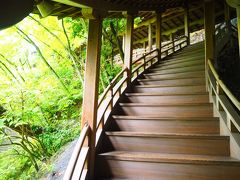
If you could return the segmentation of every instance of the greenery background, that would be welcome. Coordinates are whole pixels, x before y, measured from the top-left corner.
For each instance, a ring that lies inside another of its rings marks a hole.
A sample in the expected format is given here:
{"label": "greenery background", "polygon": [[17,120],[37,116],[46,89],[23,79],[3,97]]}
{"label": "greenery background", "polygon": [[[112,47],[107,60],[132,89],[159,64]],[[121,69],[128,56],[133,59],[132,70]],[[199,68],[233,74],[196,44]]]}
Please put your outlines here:
{"label": "greenery background", "polygon": [[[0,31],[0,79],[0,160],[0,179],[35,179],[39,178],[52,170],[52,165],[51,157],[55,156],[66,143],[75,139],[80,134],[80,127],[81,109],[83,89],[84,68],[86,53],[86,49],[88,22],[80,18],[73,20],[69,18],[59,20],[55,17],[50,17],[43,19],[39,19],[38,16],[31,15],[15,26],[2,31]],[[99,92],[100,94],[113,78],[122,68],[122,61],[118,62],[114,61],[113,55],[121,51],[120,45],[116,33],[124,31],[125,25],[125,20],[118,19],[106,19],[103,23],[103,31],[101,57],[100,82]]]}

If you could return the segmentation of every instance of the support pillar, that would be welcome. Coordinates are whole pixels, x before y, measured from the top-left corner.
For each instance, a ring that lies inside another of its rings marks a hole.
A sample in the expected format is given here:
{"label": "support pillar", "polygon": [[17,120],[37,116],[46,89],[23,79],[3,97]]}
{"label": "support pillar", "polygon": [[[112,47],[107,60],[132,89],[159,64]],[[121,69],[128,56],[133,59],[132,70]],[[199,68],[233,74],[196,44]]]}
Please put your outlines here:
{"label": "support pillar", "polygon": [[226,1],[224,1],[224,13],[225,21],[229,21],[230,19],[230,8]]}
{"label": "support pillar", "polygon": [[89,22],[88,39],[87,50],[87,54],[85,68],[84,85],[83,104],[82,109],[83,107],[82,116],[82,126],[83,128],[84,124],[88,123],[90,127],[89,154],[89,158],[90,158],[88,166],[90,167],[89,178],[93,179],[94,168],[95,154],[96,129],[97,117],[98,95],[99,80],[100,60],[101,41],[102,29],[102,20],[100,19],[90,19]]}
{"label": "support pillar", "polygon": [[151,22],[148,26],[148,43],[149,51],[153,50],[152,49],[152,40],[153,42],[152,33],[152,27]]}
{"label": "support pillar", "polygon": [[184,24],[185,36],[188,37],[187,43],[189,46],[190,42],[190,37],[189,22],[189,11],[188,6],[186,6],[184,14]]}
{"label": "support pillar", "polygon": [[215,11],[214,0],[209,0],[211,1],[205,1],[204,4],[204,20],[205,38],[205,69],[206,85],[206,89],[208,92],[208,81],[207,77],[208,71],[208,59],[213,59],[214,57],[214,48],[215,44],[214,40],[215,36]]}
{"label": "support pillar", "polygon": [[162,42],[161,35],[162,32],[161,31],[162,18],[161,13],[157,12],[156,13],[156,48],[159,49],[159,55],[158,59],[160,62],[161,58],[161,40]]}
{"label": "support pillar", "polygon": [[132,52],[133,44],[133,31],[134,17],[133,15],[127,14],[126,16],[127,21],[126,28],[125,43],[124,60],[125,68],[126,66],[128,70],[127,71],[127,76],[129,77],[128,82],[129,83],[131,82],[131,78],[132,64],[132,54],[133,50]]}
{"label": "support pillar", "polygon": [[204,6],[204,19],[205,37],[205,53],[206,63],[208,59],[213,59],[214,57],[214,45],[215,27],[215,10],[214,1],[212,0],[208,1],[205,1]]}

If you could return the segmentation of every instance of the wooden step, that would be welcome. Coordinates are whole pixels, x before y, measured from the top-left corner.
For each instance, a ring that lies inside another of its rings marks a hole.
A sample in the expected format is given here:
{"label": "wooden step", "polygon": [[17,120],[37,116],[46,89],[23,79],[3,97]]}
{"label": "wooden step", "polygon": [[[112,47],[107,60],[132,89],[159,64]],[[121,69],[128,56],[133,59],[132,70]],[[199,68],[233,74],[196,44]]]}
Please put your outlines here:
{"label": "wooden step", "polygon": [[206,88],[205,85],[201,85],[187,86],[175,86],[163,87],[156,85],[137,85],[133,87],[133,91],[136,93],[157,93],[162,95],[185,94],[201,94],[206,92]]}
{"label": "wooden step", "polygon": [[165,59],[163,59],[169,61],[173,60],[171,61],[177,60],[181,60],[179,59],[183,60],[190,59],[188,60],[193,59],[191,60],[196,59],[200,59],[204,60],[205,58],[205,54],[203,53],[197,53],[193,52],[192,54],[184,54],[184,53],[180,55],[173,54],[173,55],[168,57]]}
{"label": "wooden step", "polygon": [[205,53],[203,49],[196,49],[198,50],[194,50],[188,51],[190,50],[186,51],[184,51],[180,52],[182,51],[177,52],[172,55],[173,59],[175,57],[180,57],[184,56],[188,57],[195,56],[204,55]]}
{"label": "wooden step", "polygon": [[122,131],[139,132],[151,132],[166,133],[170,133],[187,134],[185,133],[194,134],[219,134],[219,120],[220,119],[211,117],[205,118],[207,117],[199,118],[195,117],[191,118],[153,118],[149,117],[129,116],[113,116],[111,121],[112,121],[116,128],[112,127],[116,130]]}
{"label": "wooden step", "polygon": [[205,69],[205,65],[203,63],[202,65],[190,66],[186,67],[182,67],[170,69],[161,69],[163,70],[157,69],[151,69],[147,70],[151,73],[152,72],[161,72],[162,74],[171,73],[187,72],[198,71],[203,70]]}
{"label": "wooden step", "polygon": [[189,154],[208,155],[229,156],[230,152],[229,147],[229,136],[210,135],[188,134],[170,134],[158,133],[136,132],[116,131],[114,132],[106,132],[107,138],[110,140],[113,150],[122,151],[138,151],[142,152],[165,153],[174,153]]}
{"label": "wooden step", "polygon": [[150,69],[153,70],[163,70],[174,69],[181,68],[185,67],[184,68],[188,67],[199,66],[204,65],[204,62],[202,61],[196,61],[193,63],[187,63],[168,65],[162,65],[156,66]]}
{"label": "wooden step", "polygon": [[187,58],[182,58],[178,57],[180,58],[175,57],[174,59],[172,58],[168,59],[164,59],[162,60],[157,64],[155,66],[161,65],[165,65],[178,64],[187,62],[191,63],[189,62],[200,61],[204,61],[204,57],[199,56],[201,57],[197,58],[195,57]]}
{"label": "wooden step", "polygon": [[161,63],[161,61],[157,64],[154,66],[154,68],[159,67],[163,67],[167,68],[174,67],[178,67],[197,64],[204,64],[204,63],[203,59],[195,59],[191,60],[187,60],[189,61],[184,60],[180,60],[176,61],[178,60],[168,61],[170,62],[162,61]]}
{"label": "wooden step", "polygon": [[181,104],[177,105],[167,104],[161,105],[157,104],[137,103],[120,103],[119,110],[119,112],[123,115],[134,115],[139,116],[160,117],[209,117],[213,116],[213,108],[212,104],[208,103],[206,104],[200,103],[202,104]]}
{"label": "wooden step", "polygon": [[150,103],[167,104],[180,104],[199,103],[208,103],[209,101],[209,95],[206,93],[194,95],[190,94],[186,95],[163,95],[156,93],[127,93],[125,94],[126,98],[125,97],[124,102],[135,103],[146,103],[146,102]]}
{"label": "wooden step", "polygon": [[157,180],[161,179],[168,180],[185,180],[189,179],[194,180],[235,180],[239,179],[240,175],[240,164],[238,160],[232,158],[219,156],[195,155],[171,154],[152,153],[138,152],[112,151],[114,152],[110,152],[98,155],[96,163],[99,167],[97,170],[96,176],[101,178],[106,177],[110,178],[112,177],[130,179],[146,179]]}
{"label": "wooden step", "polygon": [[186,68],[200,66],[204,66],[204,63],[202,62],[197,62],[199,63],[195,64],[182,65],[174,67],[164,66],[159,66],[153,67],[149,70],[156,70],[160,71],[174,69]]}
{"label": "wooden step", "polygon": [[193,56],[204,55],[205,54],[204,49],[198,48],[200,49],[196,49],[181,51],[177,52],[172,55],[172,57],[179,56]]}
{"label": "wooden step", "polygon": [[161,74],[157,73],[148,73],[144,74],[144,77],[147,79],[160,79],[164,80],[175,79],[192,78],[196,77],[200,77],[205,78],[205,71],[194,71],[192,72],[187,72],[179,73],[165,74],[159,73]]}
{"label": "wooden step", "polygon": [[139,84],[146,85],[151,85],[168,86],[173,86],[190,85],[205,85],[206,81],[205,79],[200,77],[200,78],[198,77],[196,78],[190,78],[176,79],[168,80],[154,79],[148,80],[150,79],[139,79],[137,80]]}

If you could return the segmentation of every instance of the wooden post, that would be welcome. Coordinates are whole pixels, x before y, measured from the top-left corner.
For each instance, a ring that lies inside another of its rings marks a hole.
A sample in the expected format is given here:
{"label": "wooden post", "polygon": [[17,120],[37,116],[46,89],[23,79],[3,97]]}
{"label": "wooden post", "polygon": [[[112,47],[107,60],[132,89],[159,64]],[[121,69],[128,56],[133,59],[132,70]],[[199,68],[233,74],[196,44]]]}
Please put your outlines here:
{"label": "wooden post", "polygon": [[215,13],[214,1],[212,0],[208,1],[205,1],[204,6],[204,19],[205,37],[205,56],[206,60],[215,58],[214,57],[214,45],[215,27]]}
{"label": "wooden post", "polygon": [[227,3],[228,2],[224,1],[224,13],[225,21],[229,21],[230,19],[230,8]]}
{"label": "wooden post", "polygon": [[83,106],[82,105],[83,110],[82,115],[82,128],[86,122],[87,123],[88,123],[91,131],[89,144],[90,148],[89,155],[89,167],[91,167],[89,172],[89,179],[93,179],[94,168],[95,152],[96,129],[97,114],[98,98],[99,73],[100,67],[100,58],[102,26],[102,20],[100,19],[92,19],[90,20],[89,21],[88,40],[87,49],[87,53],[85,69],[84,83]]}
{"label": "wooden post", "polygon": [[122,41],[122,48],[124,52],[125,49],[125,34],[123,34]]}
{"label": "wooden post", "polygon": [[149,53],[152,49],[152,39],[153,41],[152,36],[152,27],[151,22],[148,26],[148,41]]}
{"label": "wooden post", "polygon": [[145,50],[146,52],[146,41],[143,42],[143,47]]}
{"label": "wooden post", "polygon": [[174,33],[171,33],[170,36],[170,41],[172,42],[172,46],[173,48],[172,49],[174,54],[175,49],[174,45],[175,47],[174,40]]}
{"label": "wooden post", "polygon": [[[214,47],[215,27],[215,13],[214,1],[212,0],[208,1],[205,1],[204,4],[204,19],[205,37],[205,72],[206,76],[205,77],[207,77],[207,74],[208,59],[213,59],[214,57]],[[207,78],[206,79],[206,83],[207,87],[206,87],[208,91],[208,83]]]}
{"label": "wooden post", "polygon": [[189,46],[190,42],[190,38],[189,23],[189,11],[188,6],[186,6],[184,14],[184,22],[185,36],[188,37],[187,43]]}
{"label": "wooden post", "polygon": [[156,13],[156,48],[159,49],[159,55],[158,59],[160,62],[161,58],[161,26],[162,18],[161,13],[157,12]]}
{"label": "wooden post", "polygon": [[240,56],[240,7],[239,5],[236,9],[237,13],[237,20],[238,34],[239,48],[239,58]]}
{"label": "wooden post", "polygon": [[131,83],[131,79],[132,63],[132,54],[133,38],[133,29],[134,19],[133,15],[129,14],[127,14],[126,16],[127,21],[126,28],[125,43],[124,60],[125,68],[126,66],[128,70],[127,71],[127,76],[129,77],[128,80],[128,84]]}

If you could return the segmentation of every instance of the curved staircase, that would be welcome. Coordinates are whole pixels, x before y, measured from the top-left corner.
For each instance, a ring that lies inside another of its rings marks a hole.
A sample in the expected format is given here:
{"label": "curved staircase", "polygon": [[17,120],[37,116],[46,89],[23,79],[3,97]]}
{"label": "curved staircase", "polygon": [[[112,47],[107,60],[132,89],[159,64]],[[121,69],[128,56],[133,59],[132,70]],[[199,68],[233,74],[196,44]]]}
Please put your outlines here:
{"label": "curved staircase", "polygon": [[120,99],[119,103],[115,105],[114,110],[105,127],[103,135],[97,149],[95,172],[95,179],[174,179],[205,179],[240,179],[240,161],[230,157],[230,149],[229,136],[220,136],[220,130],[219,119],[213,116],[213,106],[209,101],[209,96],[206,90],[205,80],[204,47],[203,43],[199,43],[187,47],[180,51],[168,57],[148,70],[136,80]]}

